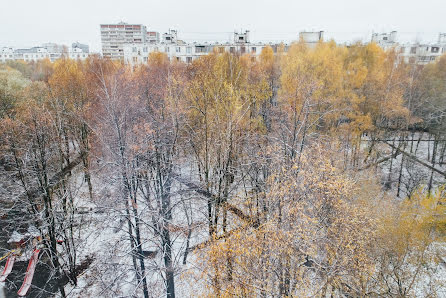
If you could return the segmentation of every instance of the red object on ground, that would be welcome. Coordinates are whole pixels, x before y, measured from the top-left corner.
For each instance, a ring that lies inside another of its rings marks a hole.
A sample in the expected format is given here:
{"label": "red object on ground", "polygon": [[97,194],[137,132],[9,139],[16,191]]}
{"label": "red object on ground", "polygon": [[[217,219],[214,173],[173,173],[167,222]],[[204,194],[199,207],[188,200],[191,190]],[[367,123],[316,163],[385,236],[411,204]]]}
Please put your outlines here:
{"label": "red object on ground", "polygon": [[0,282],[4,282],[12,270],[15,259],[15,255],[13,253],[12,255],[8,257],[5,267],[1,276],[0,277]]}
{"label": "red object on ground", "polygon": [[29,289],[32,283],[32,281],[36,265],[38,260],[38,256],[40,251],[40,249],[34,249],[33,255],[32,256],[29,262],[25,276],[24,282],[18,292],[18,296],[25,296]]}

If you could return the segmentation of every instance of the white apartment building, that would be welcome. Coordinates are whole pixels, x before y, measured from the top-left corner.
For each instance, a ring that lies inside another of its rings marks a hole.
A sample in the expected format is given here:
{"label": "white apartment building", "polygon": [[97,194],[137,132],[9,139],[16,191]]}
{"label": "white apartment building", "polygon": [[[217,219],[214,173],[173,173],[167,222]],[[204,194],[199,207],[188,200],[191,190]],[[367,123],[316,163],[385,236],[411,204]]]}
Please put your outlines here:
{"label": "white apartment building", "polygon": [[62,57],[84,60],[89,56],[88,47],[89,46],[78,43],[75,43],[70,49],[66,46],[53,43],[46,43],[41,46],[29,48],[21,49],[14,49],[10,47],[5,47],[0,50],[0,62],[4,62],[12,60],[21,60],[27,62],[36,61],[46,59],[48,59],[53,62],[58,59]]}
{"label": "white apartment building", "polygon": [[[201,56],[206,55],[214,51],[221,53],[225,52],[242,55],[247,53],[251,55],[253,59],[259,56],[262,50],[266,46],[271,46],[276,53],[279,44],[251,43],[250,40],[249,31],[241,32],[235,32],[233,42],[221,43],[186,43],[178,38],[178,31],[170,29],[168,32],[163,34],[160,42],[127,43],[123,45],[123,50],[124,62],[133,66],[140,64],[147,63],[149,54],[153,52],[160,52],[165,53],[170,60],[175,60],[189,63]],[[385,50],[394,48],[398,52],[400,57],[407,63],[426,64],[435,61],[446,52],[446,33],[440,33],[437,44],[419,44],[417,43],[399,44],[397,40],[397,32],[393,31],[388,33],[376,33],[372,34],[372,42],[375,42]],[[305,42],[310,48],[314,48],[318,42],[323,41],[324,31],[304,31],[299,33],[299,39]],[[289,47],[285,44],[285,53]]]}
{"label": "white apartment building", "polygon": [[141,44],[137,43],[124,45],[124,63],[134,66],[147,63],[150,53],[157,52],[165,53],[170,61],[174,60],[189,63],[201,56],[206,55],[215,51],[218,53],[224,53],[224,52],[243,55],[244,54],[250,54],[253,59],[257,58],[260,54],[263,48],[270,45],[276,53],[279,44],[253,43],[249,43],[249,31],[242,33],[234,33],[234,42],[220,43],[186,43],[177,39],[177,32],[170,29],[168,33],[163,34],[162,42],[158,44],[151,44],[147,43]]}
{"label": "white apartment building", "polygon": [[10,47],[2,47],[4,48],[0,48],[0,62],[5,62],[10,60],[14,60],[14,49]]}
{"label": "white apartment building", "polygon": [[428,44],[413,43],[399,44],[397,41],[397,31],[393,31],[389,33],[374,33],[372,36],[372,42],[375,42],[385,50],[393,48],[397,51],[399,56],[405,63],[418,64],[427,64],[435,61],[446,52],[446,33],[439,33],[438,43]]}
{"label": "white apartment building", "polygon": [[260,43],[253,43],[244,45],[228,43],[225,44],[221,43],[212,44],[206,43],[186,43],[182,44],[130,44],[124,46],[124,62],[132,66],[147,63],[150,53],[157,52],[165,53],[170,61],[174,60],[189,63],[201,56],[206,55],[215,51],[218,53],[222,53],[226,52],[230,53],[243,55],[248,53],[255,58],[259,56],[263,48],[267,46],[271,46],[277,48],[277,45]]}
{"label": "white apartment building", "polygon": [[[268,46],[272,47],[274,52],[276,53],[280,45],[276,43],[250,43],[250,31],[238,32],[234,32],[233,38],[233,42],[219,43],[186,43],[178,39],[178,32],[175,30],[170,30],[162,35],[161,43],[157,44],[150,44],[146,43],[142,44],[128,44],[124,45],[124,62],[132,66],[147,63],[149,54],[153,52],[160,52],[165,53],[170,60],[175,60],[189,63],[201,56],[206,55],[214,51],[221,53],[225,52],[239,55],[250,54],[252,59],[256,59],[260,54],[264,47]],[[318,42],[323,40],[323,31],[311,32],[305,31],[299,33],[299,38],[305,42],[310,47],[315,47]],[[289,46],[284,43],[284,51],[286,52]]]}
{"label": "white apartment building", "polygon": [[439,44],[404,44],[402,45],[398,45],[395,49],[399,52],[399,56],[403,59],[405,63],[416,64],[427,64],[435,61],[446,52],[446,46]]}
{"label": "white apartment building", "polygon": [[[125,44],[142,44],[146,43],[147,37],[148,35],[146,26],[139,24],[130,24],[122,22],[116,24],[101,24],[100,27],[101,34],[102,52],[104,58],[117,59],[124,59],[124,51],[123,49]],[[150,41],[155,41],[160,38],[158,34],[150,32]]]}

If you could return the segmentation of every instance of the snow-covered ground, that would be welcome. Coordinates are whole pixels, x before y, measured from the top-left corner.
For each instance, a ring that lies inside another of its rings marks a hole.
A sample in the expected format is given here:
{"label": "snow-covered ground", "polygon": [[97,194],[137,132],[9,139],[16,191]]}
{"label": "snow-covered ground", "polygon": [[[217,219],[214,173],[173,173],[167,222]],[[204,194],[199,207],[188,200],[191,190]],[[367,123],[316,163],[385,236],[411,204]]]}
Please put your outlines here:
{"label": "snow-covered ground", "polygon": [[[74,204],[77,211],[75,233],[78,265],[88,258],[93,258],[93,262],[79,275],[76,287],[68,283],[65,287],[68,297],[117,297],[142,296],[141,288],[136,283],[124,205],[116,183],[98,175],[93,176],[94,199],[90,199],[87,186],[83,180],[82,173],[77,174],[73,188],[75,200]],[[177,181],[172,188],[173,218],[172,223],[172,243],[175,271],[176,297],[195,297],[202,293],[205,286],[204,281],[199,279],[199,261],[193,251],[189,253],[186,265],[182,265],[186,245],[188,220],[194,227],[190,240],[190,247],[207,240],[206,211],[207,213],[206,200],[188,191]],[[157,253],[154,257],[145,259],[146,275],[151,297],[161,297],[165,295],[164,272],[164,262],[162,253]],[[141,229],[143,250],[161,252],[160,241],[151,229],[153,212],[144,201],[140,200],[138,204],[139,216],[142,222]],[[411,192],[411,184],[428,182],[431,172],[421,165],[404,160],[407,166],[402,168],[402,183],[401,187],[403,196]],[[416,285],[416,296],[423,297],[432,283],[446,284],[446,264],[444,260],[430,270],[430,276],[426,275]],[[392,192],[396,192],[402,158],[401,154],[392,161],[391,184]],[[427,161],[432,145],[427,142],[420,142],[416,156]],[[391,160],[379,164],[379,172],[383,182],[387,182]],[[192,181],[198,181],[192,174],[191,167],[187,166],[179,172]],[[0,188],[0,192],[7,192],[10,197],[17,195],[16,187],[10,184],[7,188]],[[442,256],[446,256],[446,245],[442,243],[435,246]],[[392,150],[386,145],[380,144],[384,156],[390,154]],[[434,173],[433,178],[436,185],[445,180],[438,174]],[[435,294],[440,297],[446,297],[446,292],[444,288]],[[439,169],[446,170],[446,165],[437,165]],[[23,254],[24,261],[29,258],[28,254]],[[2,297],[2,287],[0,283],[0,298]],[[410,152],[409,146],[405,151]]]}

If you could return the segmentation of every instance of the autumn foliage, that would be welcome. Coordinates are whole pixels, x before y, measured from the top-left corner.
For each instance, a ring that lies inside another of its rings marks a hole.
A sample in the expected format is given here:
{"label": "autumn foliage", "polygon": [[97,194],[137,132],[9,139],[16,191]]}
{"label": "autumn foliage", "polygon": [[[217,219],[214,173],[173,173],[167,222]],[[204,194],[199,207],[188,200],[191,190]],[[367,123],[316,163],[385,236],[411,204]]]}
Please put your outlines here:
{"label": "autumn foliage", "polygon": [[[52,265],[59,276],[66,275],[76,285],[77,247],[72,225],[63,225],[77,214],[75,183],[85,183],[89,201],[116,209],[125,232],[131,263],[131,280],[136,293],[150,297],[151,274],[158,276],[168,297],[174,297],[177,283],[187,282],[201,285],[198,296],[225,297],[390,296],[417,296],[424,279],[431,278],[423,293],[433,296],[441,288],[429,270],[443,261],[435,247],[444,245],[445,223],[444,159],[446,147],[444,132],[445,114],[446,58],[426,67],[404,64],[394,50],[384,51],[375,44],[340,46],[332,42],[321,42],[313,49],[300,42],[276,51],[266,45],[258,58],[214,52],[186,64],[170,60],[162,53],[151,53],[146,64],[134,68],[94,56],[84,61],[61,59],[53,63],[46,61],[31,65],[0,65],[0,134],[2,158],[11,164],[23,190],[28,212],[49,236],[46,244]],[[426,160],[416,155],[424,132],[435,140]],[[410,175],[415,163],[429,173],[422,180]],[[70,238],[64,250],[58,250],[55,243],[60,234]],[[122,294],[117,280],[103,291],[112,295]],[[390,168],[387,173],[379,166],[390,161]],[[60,294],[66,296],[62,285]]]}

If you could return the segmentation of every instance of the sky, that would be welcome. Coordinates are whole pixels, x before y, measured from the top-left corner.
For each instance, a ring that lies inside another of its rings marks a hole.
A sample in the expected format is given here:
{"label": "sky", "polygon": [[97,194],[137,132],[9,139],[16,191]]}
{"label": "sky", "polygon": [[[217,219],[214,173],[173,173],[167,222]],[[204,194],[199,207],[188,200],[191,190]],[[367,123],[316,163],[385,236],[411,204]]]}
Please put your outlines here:
{"label": "sky", "polygon": [[148,29],[165,33],[170,27],[178,30],[179,38],[188,41],[220,41],[225,42],[231,40],[234,30],[251,30],[251,41],[281,41],[288,42],[298,39],[299,31],[324,31],[325,40],[334,38],[337,42],[369,41],[373,32],[381,32],[398,31],[398,41],[403,42],[437,42],[438,32],[446,32],[446,0],[424,0],[420,1],[408,0],[308,0],[304,1],[290,0],[144,0],[0,0],[0,46],[25,47],[36,46],[46,42],[55,42],[69,45],[76,41],[90,45],[91,51],[100,51],[100,24],[124,22],[147,25]]}

